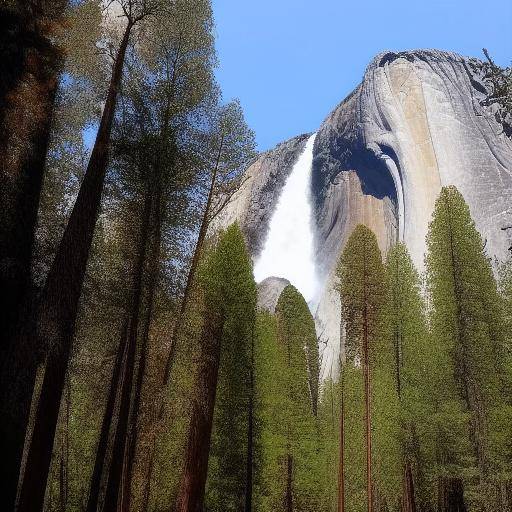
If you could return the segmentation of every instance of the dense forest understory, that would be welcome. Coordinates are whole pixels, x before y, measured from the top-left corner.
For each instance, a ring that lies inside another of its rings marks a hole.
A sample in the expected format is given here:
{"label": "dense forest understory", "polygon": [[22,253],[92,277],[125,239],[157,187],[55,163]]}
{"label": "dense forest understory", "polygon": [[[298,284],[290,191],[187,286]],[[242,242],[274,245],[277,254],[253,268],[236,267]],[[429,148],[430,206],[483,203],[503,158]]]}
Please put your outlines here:
{"label": "dense forest understory", "polygon": [[[0,5],[0,332],[0,509],[9,512],[131,512],[360,512],[512,512],[512,262],[491,262],[462,195],[453,186],[441,189],[428,232],[424,274],[416,270],[404,244],[396,243],[383,258],[374,234],[362,224],[354,229],[341,254],[337,271],[343,330],[338,372],[320,380],[322,356],[312,314],[299,290],[286,285],[273,312],[258,308],[252,261],[242,230],[236,223],[215,232],[212,226],[243,181],[243,173],[255,155],[255,140],[237,101],[225,103],[214,75],[217,60],[210,0],[8,0]],[[510,78],[489,59],[489,79],[495,83],[496,99],[510,98]]]}

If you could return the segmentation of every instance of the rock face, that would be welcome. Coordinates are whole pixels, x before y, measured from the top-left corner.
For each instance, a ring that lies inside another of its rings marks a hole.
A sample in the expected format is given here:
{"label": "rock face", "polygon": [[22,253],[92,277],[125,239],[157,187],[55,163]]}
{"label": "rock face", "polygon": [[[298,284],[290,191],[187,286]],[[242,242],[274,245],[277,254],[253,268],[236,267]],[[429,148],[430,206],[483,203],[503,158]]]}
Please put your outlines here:
{"label": "rock face", "polygon": [[[436,50],[404,52],[386,52],[378,55],[369,65],[361,83],[322,123],[315,141],[312,180],[315,219],[316,257],[322,292],[316,311],[317,332],[326,344],[323,360],[323,375],[336,369],[340,344],[340,326],[339,305],[335,290],[335,266],[345,242],[355,225],[362,222],[375,231],[383,254],[395,240],[405,241],[418,270],[423,270],[426,235],[435,200],[442,185],[456,185],[468,203],[477,227],[485,240],[488,254],[499,261],[505,259],[511,243],[512,230],[501,229],[512,224],[512,141],[505,132],[495,108],[484,106],[488,92],[479,61]],[[308,136],[301,135],[260,156],[247,170],[247,180],[219,221],[222,226],[238,219],[247,237],[249,248],[255,259],[261,251],[270,219],[285,180]]]}
{"label": "rock face", "polygon": [[286,286],[290,285],[290,283],[287,279],[276,277],[268,277],[258,284],[257,291],[258,291],[257,306],[258,310],[265,310],[275,314],[275,309],[280,296]]}

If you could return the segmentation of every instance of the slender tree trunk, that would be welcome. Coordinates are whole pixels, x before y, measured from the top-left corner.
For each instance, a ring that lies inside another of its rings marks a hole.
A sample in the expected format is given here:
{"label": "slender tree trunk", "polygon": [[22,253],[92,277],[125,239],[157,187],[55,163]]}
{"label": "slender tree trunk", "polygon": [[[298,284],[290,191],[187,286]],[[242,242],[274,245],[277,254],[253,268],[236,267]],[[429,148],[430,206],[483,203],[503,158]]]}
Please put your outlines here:
{"label": "slender tree trunk", "polygon": [[[149,268],[147,272],[148,289],[146,298],[143,323],[144,327],[141,338],[139,363],[136,369],[133,396],[128,424],[127,444],[124,457],[122,490],[120,504],[120,511],[129,512],[131,499],[131,487],[138,434],[137,427],[141,404],[143,384],[147,369],[147,361],[149,336],[153,311],[154,296],[158,279],[160,256],[162,218],[161,217],[161,203],[162,189],[161,176],[157,176],[157,182],[154,186],[155,190],[155,195],[152,207],[152,235]],[[142,309],[142,302],[138,307]]]}
{"label": "slender tree trunk", "polygon": [[339,461],[338,480],[338,497],[337,512],[345,512],[345,492],[344,469],[344,418],[345,414],[344,405],[344,392],[343,371],[342,369],[341,378],[341,400],[340,423],[339,427],[340,429]]}
{"label": "slender tree trunk", "polygon": [[[367,512],[373,512],[373,496],[372,473],[372,450],[371,427],[371,382],[370,367],[369,344],[369,323],[368,300],[366,288],[366,282],[364,286],[363,325],[363,368],[364,378],[365,400],[365,424],[366,430],[365,434],[366,440],[366,455],[367,489]],[[364,279],[366,280],[366,274],[367,270],[365,264],[365,272]]]}
{"label": "slender tree trunk", "polygon": [[104,469],[107,453],[110,429],[116,402],[116,398],[121,372],[126,351],[126,343],[128,324],[126,322],[116,353],[108,395],[95,456],[95,462],[89,486],[89,491],[86,508],[86,512],[96,512],[98,508],[101,479]]}
{"label": "slender tree trunk", "polygon": [[[40,398],[36,408],[36,419],[31,443],[28,449],[27,465],[20,486],[19,512],[38,510],[42,507],[59,408],[75,325],[84,277],[100,203],[108,159],[108,152],[117,96],[121,81],[125,55],[133,23],[129,22],[115,60],[107,97],[95,143],[79,193],[47,279],[37,313],[37,333],[39,342],[35,346],[48,346],[49,350]],[[24,390],[23,396],[27,395],[28,390]],[[32,380],[30,392],[34,389]]]}
{"label": "slender tree trunk", "polygon": [[202,335],[202,353],[196,385],[196,392],[192,407],[192,412],[189,430],[187,448],[182,476],[174,512],[203,512],[203,506],[208,465],[208,461],[219,366],[220,360],[220,343],[223,325],[223,321],[214,312],[210,312],[206,319]]}
{"label": "slender tree trunk", "polygon": [[411,465],[409,461],[407,461],[404,466],[403,493],[403,499],[402,508],[403,512],[416,512],[416,507],[414,486],[414,482]]}
{"label": "slender tree trunk", "polygon": [[[224,137],[222,137],[214,168],[212,174],[208,196],[196,244],[194,251],[180,308],[176,322],[172,332],[169,354],[166,360],[162,387],[166,387],[169,382],[175,358],[177,337],[181,331],[185,313],[189,300],[196,272],[200,259],[201,253],[208,229],[209,225],[211,204],[214,196],[217,175],[224,142]],[[162,407],[159,416],[163,416],[163,409]]]}
{"label": "slender tree trunk", "polygon": [[152,180],[148,180],[140,231],[140,236],[138,252],[133,279],[131,303],[128,320],[128,328],[126,342],[126,349],[127,353],[120,390],[120,404],[113,444],[112,459],[108,473],[105,498],[103,509],[106,512],[122,509],[122,503],[129,503],[129,498],[125,493],[130,493],[130,485],[124,482],[126,474],[125,466],[129,442],[130,426],[130,418],[133,414],[133,401],[134,383],[137,379],[136,367],[137,342],[139,335],[140,317],[143,305],[144,276],[150,236],[150,226],[153,201]]}
{"label": "slender tree trunk", "polygon": [[64,427],[61,442],[61,449],[59,469],[59,504],[61,512],[66,512],[68,499],[68,482],[69,460],[69,427],[70,405],[70,387],[71,383],[68,373],[66,385],[66,396],[64,404],[65,408],[64,413]]}
{"label": "slender tree trunk", "polygon": [[151,486],[153,470],[155,456],[156,444],[156,439],[154,436],[152,439],[148,470],[145,481],[144,485],[143,496],[142,501],[141,512],[148,512],[149,506],[149,502],[151,494]]}

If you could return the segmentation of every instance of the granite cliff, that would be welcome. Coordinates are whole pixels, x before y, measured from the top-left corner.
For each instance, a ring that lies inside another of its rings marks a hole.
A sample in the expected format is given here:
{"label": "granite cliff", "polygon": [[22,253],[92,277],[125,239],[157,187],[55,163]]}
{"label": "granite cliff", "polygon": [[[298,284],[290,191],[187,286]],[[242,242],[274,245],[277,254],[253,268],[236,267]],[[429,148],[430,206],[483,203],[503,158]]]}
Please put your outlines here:
{"label": "granite cliff", "polygon": [[[314,306],[318,333],[326,346],[323,358],[323,376],[337,366],[340,343],[340,324],[339,305],[335,290],[335,266],[346,239],[355,225],[362,222],[375,231],[383,254],[395,240],[404,240],[418,269],[422,271],[426,234],[434,203],[441,186],[453,184],[461,191],[469,205],[476,224],[486,242],[488,254],[497,261],[505,259],[511,243],[512,229],[503,229],[512,224],[512,141],[509,128],[495,106],[487,106],[488,88],[480,61],[437,50],[402,51],[378,54],[369,65],[359,86],[335,108],[319,127],[313,151],[312,190],[316,260],[321,290],[318,301]],[[225,226],[237,219],[246,235],[249,248],[255,261],[262,250],[271,217],[283,186],[309,135],[304,134],[279,144],[276,148],[260,155],[246,170],[246,181],[218,220],[216,226]]]}

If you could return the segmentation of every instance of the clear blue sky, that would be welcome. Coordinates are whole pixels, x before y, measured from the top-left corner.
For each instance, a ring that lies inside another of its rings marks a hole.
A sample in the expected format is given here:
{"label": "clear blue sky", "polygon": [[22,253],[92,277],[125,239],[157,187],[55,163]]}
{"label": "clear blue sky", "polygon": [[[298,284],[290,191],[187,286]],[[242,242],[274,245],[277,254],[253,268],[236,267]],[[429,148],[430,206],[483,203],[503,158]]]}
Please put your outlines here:
{"label": "clear blue sky", "polygon": [[373,56],[380,51],[431,48],[453,51],[470,56],[482,56],[481,47],[486,47],[498,63],[504,66],[512,62],[512,0],[506,0],[268,0],[213,0],[217,37],[217,48],[220,64],[217,75],[226,100],[238,97],[242,103],[248,123],[255,132],[260,151],[269,149],[279,142],[298,134],[315,130],[324,118],[359,82],[366,66]]}

